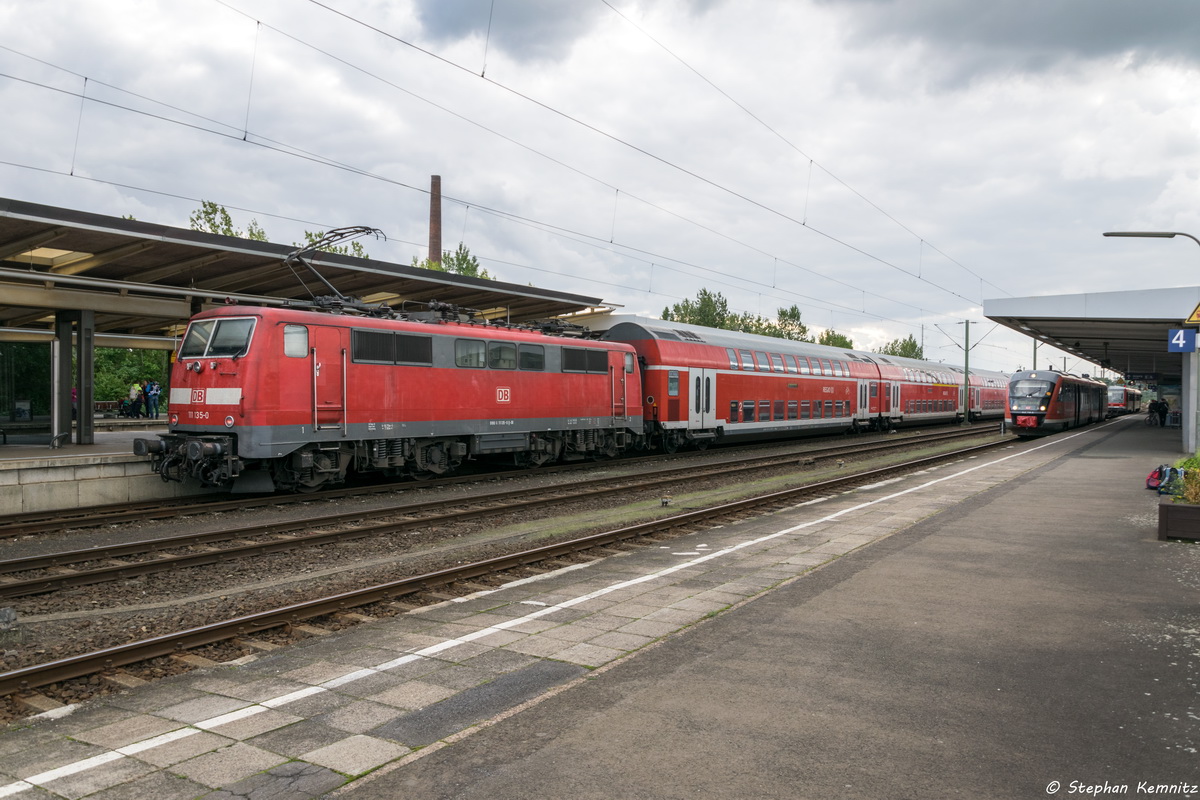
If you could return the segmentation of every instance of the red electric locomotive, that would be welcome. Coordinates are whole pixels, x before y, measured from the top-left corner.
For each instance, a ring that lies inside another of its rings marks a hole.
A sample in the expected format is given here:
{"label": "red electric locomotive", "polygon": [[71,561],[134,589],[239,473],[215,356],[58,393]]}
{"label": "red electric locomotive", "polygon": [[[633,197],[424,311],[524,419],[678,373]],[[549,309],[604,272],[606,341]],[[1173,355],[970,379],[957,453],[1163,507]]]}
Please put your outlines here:
{"label": "red electric locomotive", "polygon": [[607,329],[603,338],[633,344],[642,365],[645,393],[642,411],[650,438],[670,452],[687,443],[702,447],[718,438],[730,440],[845,430],[884,430],[907,424],[1003,418],[1008,375],[989,371],[971,372],[969,392],[964,389],[963,369],[944,364],[637,317],[615,316],[594,321]]}
{"label": "red electric locomotive", "polygon": [[1012,376],[1009,385],[1008,417],[1017,435],[1024,437],[1040,436],[1104,420],[1107,412],[1107,386],[1101,382],[1053,370],[1020,371]]}
{"label": "red electric locomotive", "polygon": [[307,490],[343,481],[350,470],[419,477],[450,472],[465,460],[490,454],[510,454],[518,464],[531,466],[563,458],[616,454],[645,444],[640,405],[642,390],[634,349],[626,344],[569,338],[511,326],[478,323],[449,310],[391,318],[273,308],[232,306],[197,314],[187,329],[172,372],[169,400],[169,432],[158,439],[137,439],[134,452],[153,456],[163,479],[195,478],[207,485],[233,485],[238,491]]}

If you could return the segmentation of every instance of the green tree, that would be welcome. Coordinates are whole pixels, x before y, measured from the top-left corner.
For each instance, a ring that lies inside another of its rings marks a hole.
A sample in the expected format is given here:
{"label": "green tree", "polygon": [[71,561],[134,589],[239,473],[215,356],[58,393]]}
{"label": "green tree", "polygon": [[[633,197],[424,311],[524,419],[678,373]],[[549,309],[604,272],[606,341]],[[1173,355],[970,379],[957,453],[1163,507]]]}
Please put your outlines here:
{"label": "green tree", "polygon": [[801,313],[797,305],[777,309],[778,318],[774,320],[748,312],[736,314],[729,310],[727,301],[720,292],[713,293],[706,289],[700,289],[695,300],[686,300],[664,309],[661,319],[713,328],[732,330],[797,341],[813,342],[808,328],[801,320]]}
{"label": "green tree", "polygon": [[795,341],[812,342],[813,340],[808,328],[801,320],[801,312],[796,304],[788,308],[779,308],[777,327],[779,331],[777,335],[781,338]]}
{"label": "green tree", "polygon": [[881,354],[919,359],[924,359],[924,355],[923,348],[918,344],[913,335],[910,334],[906,339],[894,339],[875,351]]}
{"label": "green tree", "polygon": [[713,293],[706,289],[701,289],[695,301],[685,300],[669,308],[664,308],[662,320],[679,322],[720,329],[734,330],[741,329],[729,324],[738,318],[730,312],[727,301],[720,292]]}
{"label": "green tree", "polygon": [[817,343],[823,345],[848,349],[853,349],[853,341],[848,337],[831,329],[824,329],[817,338]]}
{"label": "green tree", "polygon": [[190,227],[194,230],[216,234],[261,241],[268,241],[266,234],[257,221],[252,219],[245,233],[234,228],[231,216],[224,207],[212,201],[202,200],[202,207],[191,214],[189,218]]}
{"label": "green tree", "polygon": [[495,279],[485,269],[481,268],[477,257],[473,256],[461,241],[454,252],[444,251],[441,262],[435,262],[429,259],[419,260],[414,256],[412,263],[413,267],[457,274],[485,279]]}
{"label": "green tree", "polygon": [[119,401],[127,397],[133,381],[141,383],[149,379],[158,380],[164,387],[168,384],[169,364],[169,352],[161,350],[129,349],[123,348],[96,348],[94,360],[94,397],[96,401]]}

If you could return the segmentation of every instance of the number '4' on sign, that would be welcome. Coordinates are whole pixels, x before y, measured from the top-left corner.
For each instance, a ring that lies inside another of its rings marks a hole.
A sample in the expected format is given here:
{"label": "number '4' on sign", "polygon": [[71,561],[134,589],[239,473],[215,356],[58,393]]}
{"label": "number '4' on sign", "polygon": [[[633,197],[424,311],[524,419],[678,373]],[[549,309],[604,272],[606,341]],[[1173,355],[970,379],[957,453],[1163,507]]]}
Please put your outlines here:
{"label": "number '4' on sign", "polygon": [[1196,352],[1196,329],[1169,329],[1168,352]]}

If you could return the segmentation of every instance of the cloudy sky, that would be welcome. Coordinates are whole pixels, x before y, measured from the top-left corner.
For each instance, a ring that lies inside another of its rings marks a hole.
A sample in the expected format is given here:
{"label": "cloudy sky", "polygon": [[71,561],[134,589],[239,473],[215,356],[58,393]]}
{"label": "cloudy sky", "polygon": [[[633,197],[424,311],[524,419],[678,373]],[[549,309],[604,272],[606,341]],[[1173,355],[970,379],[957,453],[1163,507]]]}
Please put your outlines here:
{"label": "cloudy sky", "polygon": [[836,328],[865,350],[913,334],[933,359],[961,364],[962,320],[974,320],[972,365],[1008,370],[1031,365],[1032,343],[983,319],[984,298],[1197,285],[1200,255],[1190,240],[1103,239],[1105,230],[1200,230],[1200,10],[1192,0],[1011,0],[989,4],[959,0],[254,0],[0,0],[0,196],[184,227],[202,199],[224,204],[240,229],[255,220],[274,242],[298,242],[305,231],[369,224],[388,237],[364,242],[372,257],[402,263],[426,255],[430,175],[442,176],[445,248],[462,241],[498,279],[602,298],[628,312],[654,315],[705,288],[725,295],[732,309],[769,316],[795,303],[812,329]]}

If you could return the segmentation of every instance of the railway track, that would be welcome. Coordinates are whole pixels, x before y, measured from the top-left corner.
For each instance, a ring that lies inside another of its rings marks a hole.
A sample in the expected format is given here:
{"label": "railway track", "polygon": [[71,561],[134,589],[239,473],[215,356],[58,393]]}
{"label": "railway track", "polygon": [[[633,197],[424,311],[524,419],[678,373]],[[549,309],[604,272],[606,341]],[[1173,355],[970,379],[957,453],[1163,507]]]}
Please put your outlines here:
{"label": "railway track", "polygon": [[[310,493],[257,495],[207,495],[115,504],[85,508],[6,515],[0,515],[0,540],[70,529],[78,529],[130,522],[160,521],[184,516],[333,500],[350,497],[401,492],[414,488],[429,489],[485,481],[500,481],[506,479],[593,469],[601,462],[614,466],[634,465],[643,460],[686,461],[696,458],[699,453],[690,452],[671,455],[657,454],[608,462],[585,461],[531,469],[508,470],[456,476],[420,482],[391,482],[350,486]],[[808,455],[816,459],[876,450],[879,444],[859,439],[855,443],[795,448],[795,456]],[[901,438],[912,447],[921,441],[934,441],[983,435],[999,429],[997,423]],[[759,445],[742,445],[739,452],[764,448],[779,448],[781,443],[772,442]]]}
{"label": "railway track", "polygon": [[752,513],[756,514],[793,504],[808,496],[840,491],[1010,443],[1007,438],[889,466],[674,515],[650,521],[470,563],[256,613],[57,660],[0,673],[0,695],[27,693],[50,684],[59,684],[150,659],[182,653],[189,649],[275,630],[299,626],[317,618],[457,586],[475,588],[472,581],[589,551],[601,556],[610,553],[612,547],[701,526],[707,527]]}
{"label": "railway track", "polygon": [[[811,463],[845,454],[846,448],[828,448],[783,461],[779,456],[741,456],[702,466],[688,465],[623,476],[606,476],[574,481],[569,484],[474,493],[449,510],[444,500],[404,502],[370,512],[372,519],[365,519],[363,510],[346,511],[298,520],[264,523],[197,534],[192,533],[112,545],[57,552],[0,561],[0,598],[9,598],[199,566],[373,536],[384,536],[408,532],[434,524],[447,524],[624,493],[639,492],[689,481],[778,468],[783,464]],[[860,445],[852,450],[857,455],[886,452],[912,447],[912,441]],[[977,431],[945,433],[921,444],[979,437]]]}

